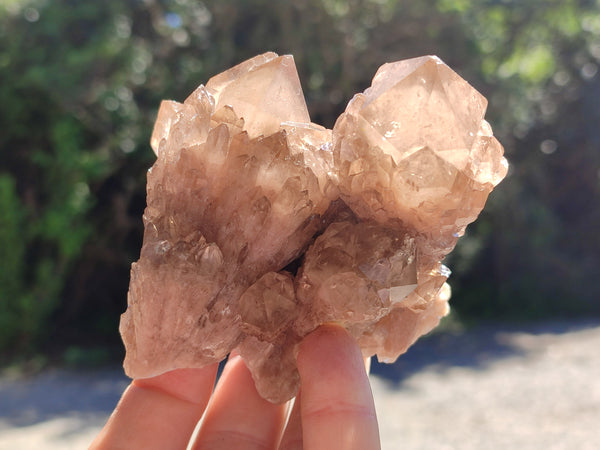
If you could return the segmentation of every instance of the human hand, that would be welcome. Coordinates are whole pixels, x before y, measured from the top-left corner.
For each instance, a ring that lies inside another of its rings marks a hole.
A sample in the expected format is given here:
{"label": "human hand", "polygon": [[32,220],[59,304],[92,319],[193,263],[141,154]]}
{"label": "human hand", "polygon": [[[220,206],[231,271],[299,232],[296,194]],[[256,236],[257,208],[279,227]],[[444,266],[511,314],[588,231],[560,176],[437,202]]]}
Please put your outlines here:
{"label": "human hand", "polygon": [[286,426],[288,404],[276,405],[261,398],[255,388],[251,375],[240,356],[230,357],[213,393],[217,364],[200,369],[179,369],[153,378],[134,380],[124,393],[119,403],[103,429],[92,444],[90,449],[186,449],[198,421],[205,414],[199,432],[191,448],[213,450],[226,449],[333,450],[368,450],[380,448],[378,427],[371,390],[360,350],[356,343],[342,327],[325,324],[306,337],[301,344],[297,360],[301,383],[301,393],[297,396]]}

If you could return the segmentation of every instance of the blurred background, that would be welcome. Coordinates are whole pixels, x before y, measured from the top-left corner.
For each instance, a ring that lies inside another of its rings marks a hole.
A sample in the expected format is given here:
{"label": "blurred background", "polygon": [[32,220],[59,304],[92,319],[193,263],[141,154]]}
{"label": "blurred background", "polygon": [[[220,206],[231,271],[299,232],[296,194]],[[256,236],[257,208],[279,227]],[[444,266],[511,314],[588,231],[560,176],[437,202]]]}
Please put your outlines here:
{"label": "blurred background", "polygon": [[92,365],[121,360],[123,353],[118,332],[119,315],[125,310],[130,264],[138,258],[142,240],[146,172],[155,159],[148,140],[161,98],[183,100],[196,86],[240,61],[268,50],[294,55],[313,121],[331,128],[353,94],[366,88],[378,67],[385,62],[435,53],[489,99],[487,118],[504,147],[511,166],[508,176],[493,193],[479,220],[471,226],[446,264],[452,269],[452,320],[464,324],[490,320],[518,322],[557,318],[600,317],[600,6],[597,0],[345,0],[124,0],[4,0],[0,2],[0,367],[16,364],[34,368],[51,364]]}

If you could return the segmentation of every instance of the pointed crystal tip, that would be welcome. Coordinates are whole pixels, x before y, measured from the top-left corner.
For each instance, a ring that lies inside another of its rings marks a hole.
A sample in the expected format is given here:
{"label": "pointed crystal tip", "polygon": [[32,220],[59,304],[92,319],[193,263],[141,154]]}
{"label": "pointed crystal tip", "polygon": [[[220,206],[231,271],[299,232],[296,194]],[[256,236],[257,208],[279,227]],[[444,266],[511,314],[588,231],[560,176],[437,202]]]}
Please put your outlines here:
{"label": "pointed crystal tip", "polygon": [[251,138],[262,135],[267,136],[278,131],[282,122],[295,122],[306,123],[310,122],[308,112],[293,57],[289,55],[278,56],[274,53],[269,52],[246,61],[210,79],[206,86],[216,100],[216,110],[227,105],[231,106],[238,116],[245,120],[245,129]]}

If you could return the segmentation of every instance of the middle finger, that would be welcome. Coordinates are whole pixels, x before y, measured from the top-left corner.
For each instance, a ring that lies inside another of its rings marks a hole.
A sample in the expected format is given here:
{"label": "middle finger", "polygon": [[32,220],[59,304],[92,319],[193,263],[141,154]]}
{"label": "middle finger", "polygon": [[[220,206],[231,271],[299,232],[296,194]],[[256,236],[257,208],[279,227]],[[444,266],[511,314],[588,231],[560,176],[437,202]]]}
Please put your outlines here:
{"label": "middle finger", "polygon": [[253,379],[242,358],[238,355],[230,358],[226,365],[210,402],[193,448],[197,450],[202,449],[212,449],[210,450],[241,448],[246,449],[271,449],[277,447],[285,420],[286,404],[279,405],[273,404],[262,398],[256,390]]}

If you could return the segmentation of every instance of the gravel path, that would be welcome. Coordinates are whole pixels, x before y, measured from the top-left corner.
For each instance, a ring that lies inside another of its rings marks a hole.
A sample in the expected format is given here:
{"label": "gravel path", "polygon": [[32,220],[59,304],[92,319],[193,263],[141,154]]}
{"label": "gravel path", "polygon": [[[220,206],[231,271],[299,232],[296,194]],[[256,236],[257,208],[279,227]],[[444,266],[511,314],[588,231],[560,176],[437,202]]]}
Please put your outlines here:
{"label": "gravel path", "polygon": [[[383,449],[445,449],[564,449],[600,449],[600,321],[587,321],[536,324],[522,327],[497,325],[482,326],[463,333],[441,333],[422,339],[394,365],[373,365],[372,383],[381,430]],[[128,382],[119,369],[106,369],[92,373],[52,370],[28,379],[0,378],[0,450],[57,449],[85,449],[103,424]]]}

